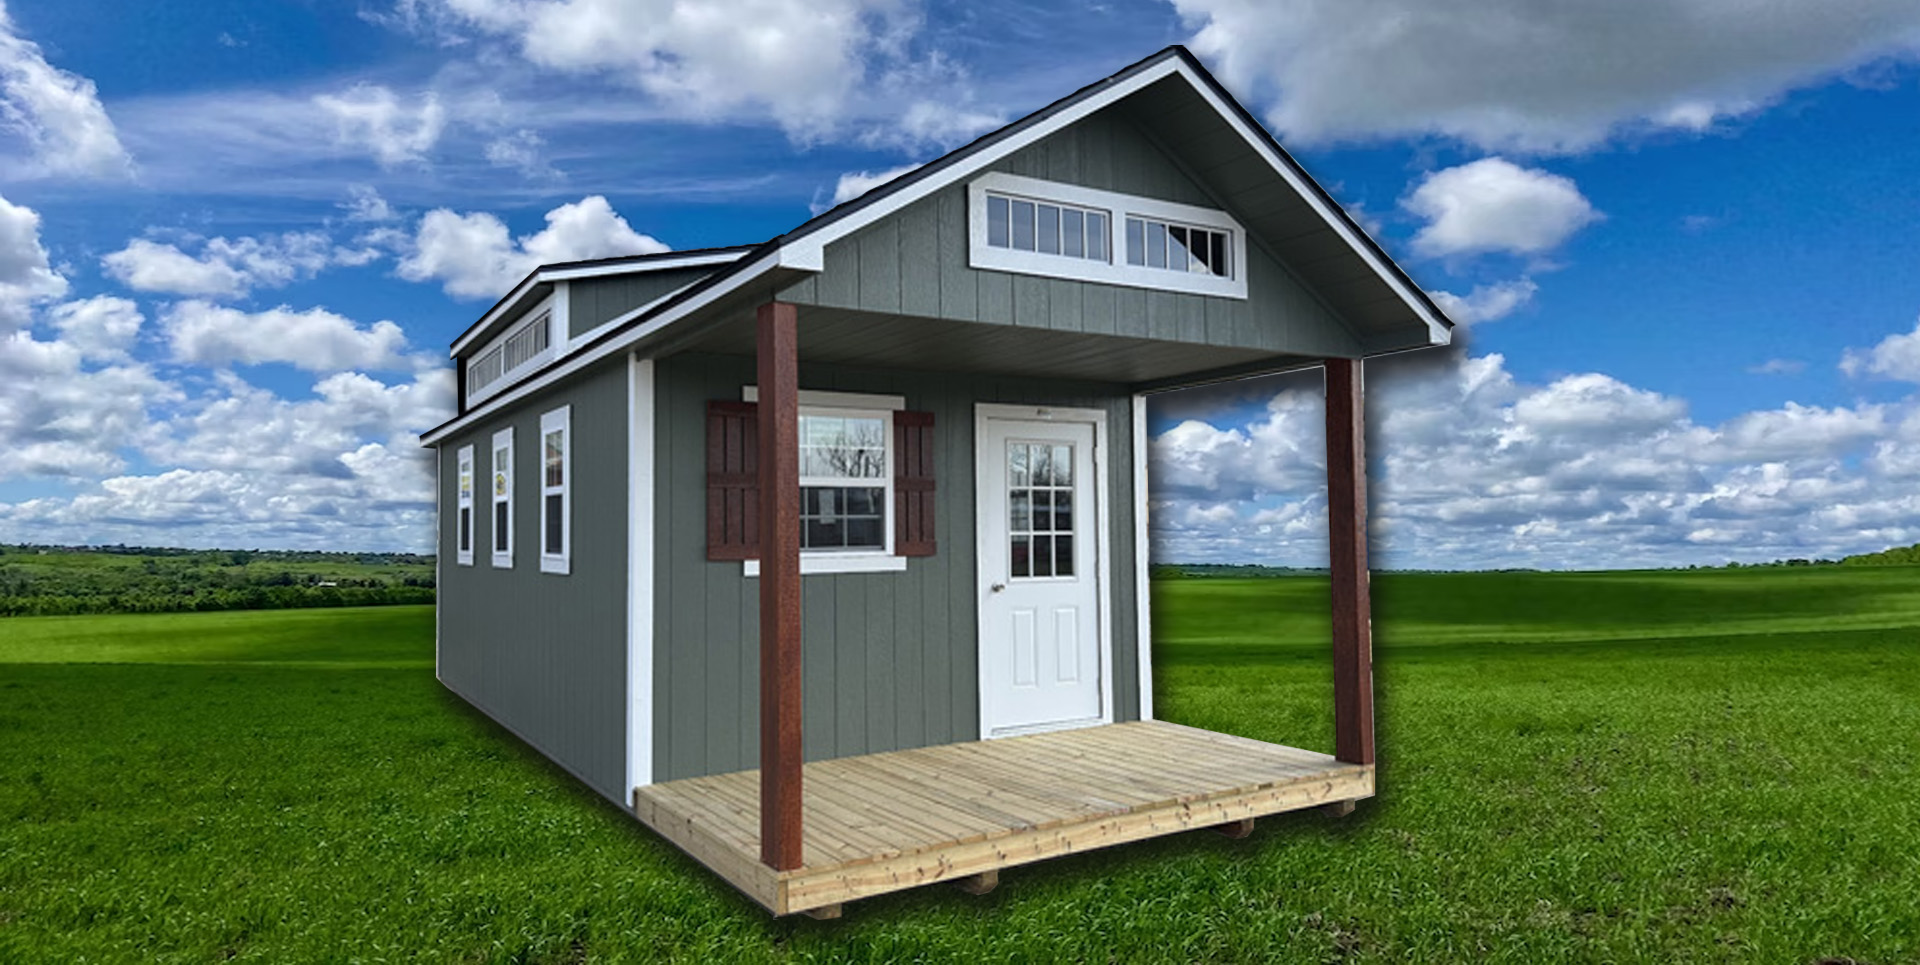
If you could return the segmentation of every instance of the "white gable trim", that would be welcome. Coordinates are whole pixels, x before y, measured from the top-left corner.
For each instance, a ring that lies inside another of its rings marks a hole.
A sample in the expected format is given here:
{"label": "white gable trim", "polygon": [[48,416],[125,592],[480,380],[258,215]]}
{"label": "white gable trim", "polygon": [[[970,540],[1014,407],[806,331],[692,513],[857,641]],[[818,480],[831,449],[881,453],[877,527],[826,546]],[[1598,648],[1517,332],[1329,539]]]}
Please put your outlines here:
{"label": "white gable trim", "polygon": [[951,185],[970,178],[992,164],[1176,72],[1186,72],[1178,57],[1170,57],[1100,91],[1074,102],[1049,117],[994,144],[960,158],[946,167],[888,194],[781,247],[781,265],[824,270],[824,247]]}
{"label": "white gable trim", "polygon": [[536,269],[525,278],[476,324],[454,342],[449,351],[449,357],[455,357],[481,337],[535,286],[579,279],[734,263],[747,255],[751,248],[671,257],[664,256],[644,261],[570,267]]}
{"label": "white gable trim", "polygon": [[[768,272],[783,267],[818,272],[824,270],[824,247],[956,183],[962,183],[993,163],[1171,75],[1178,73],[1218,112],[1426,324],[1431,345],[1449,344],[1451,335],[1445,323],[1422,303],[1422,296],[1395,273],[1345,219],[1270,142],[1265,133],[1250,126],[1237,110],[1219,99],[1209,84],[1178,56],[1170,55],[1065,106],[1051,115],[970,154],[964,154],[918,180],[888,192],[834,220],[784,240],[745,265],[727,272],[709,288],[664,310],[638,327],[619,333],[595,349],[577,352],[540,375],[489,399],[486,404],[422,436],[422,445],[434,444],[481,417],[614,354],[750,284]],[[625,313],[603,328],[621,325],[656,311],[654,304]],[[672,266],[666,261],[642,263],[647,270]],[[746,259],[728,252],[703,257]]]}

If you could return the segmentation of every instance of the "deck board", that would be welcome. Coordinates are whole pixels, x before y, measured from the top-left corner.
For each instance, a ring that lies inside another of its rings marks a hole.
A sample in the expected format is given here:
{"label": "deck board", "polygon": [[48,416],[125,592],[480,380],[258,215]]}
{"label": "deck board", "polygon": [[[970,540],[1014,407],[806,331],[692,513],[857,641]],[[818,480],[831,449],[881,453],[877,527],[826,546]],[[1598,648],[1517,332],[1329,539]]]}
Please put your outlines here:
{"label": "deck board", "polygon": [[804,861],[800,868],[778,873],[760,861],[757,770],[687,779],[634,789],[634,812],[639,819],[776,914],[787,914],[1070,853],[1280,812],[1372,796],[1374,767],[1342,763],[1327,755],[1160,721],[1144,721],[818,761],[804,765]]}

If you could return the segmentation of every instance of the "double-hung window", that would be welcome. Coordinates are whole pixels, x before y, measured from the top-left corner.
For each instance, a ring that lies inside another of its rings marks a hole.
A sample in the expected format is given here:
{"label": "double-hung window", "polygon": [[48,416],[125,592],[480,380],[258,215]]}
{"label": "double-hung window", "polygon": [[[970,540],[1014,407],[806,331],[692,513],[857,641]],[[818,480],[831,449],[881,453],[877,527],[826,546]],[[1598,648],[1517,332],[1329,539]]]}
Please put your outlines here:
{"label": "double-hung window", "polygon": [[[854,572],[905,569],[905,557],[895,554],[895,412],[904,408],[903,397],[800,390],[798,418],[801,559],[802,573]],[[758,559],[746,561],[746,575],[758,575]],[[757,387],[748,386],[744,393],[746,401],[757,401]]]}
{"label": "double-hung window", "polygon": [[513,564],[513,430],[509,428],[494,433],[492,440],[492,523],[491,527],[492,549],[492,565],[497,568],[511,568]]}
{"label": "double-hung window", "polygon": [[541,535],[540,570],[546,573],[566,574],[570,572],[570,484],[571,480],[570,405],[541,415]]}
{"label": "double-hung window", "polygon": [[802,553],[890,553],[891,527],[887,526],[891,501],[891,413],[886,411],[801,407],[798,420]]}
{"label": "double-hung window", "polygon": [[458,565],[472,566],[474,561],[473,543],[474,523],[474,448],[470,445],[459,448],[456,455],[457,471],[457,482],[456,557]]}

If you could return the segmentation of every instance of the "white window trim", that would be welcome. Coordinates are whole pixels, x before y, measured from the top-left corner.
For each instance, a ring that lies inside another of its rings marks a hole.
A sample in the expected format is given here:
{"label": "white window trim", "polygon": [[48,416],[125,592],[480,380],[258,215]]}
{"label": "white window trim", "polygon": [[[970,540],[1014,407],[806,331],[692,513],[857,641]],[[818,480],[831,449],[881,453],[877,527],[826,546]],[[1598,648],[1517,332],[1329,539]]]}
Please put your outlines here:
{"label": "white window trim", "polygon": [[[1246,230],[1224,211],[999,172],[988,172],[969,182],[969,263],[973,268],[1240,299],[1248,299]],[[1016,195],[1027,198],[1107,211],[1109,261],[993,247],[988,244],[986,208],[988,192]],[[1126,264],[1125,223],[1129,215],[1223,231],[1231,238],[1233,276],[1225,277]]]}
{"label": "white window trim", "polygon": [[518,378],[541,367],[549,361],[566,353],[568,326],[563,286],[556,286],[556,292],[549,295],[529,310],[518,320],[459,361],[465,373],[472,364],[533,324],[545,324],[549,327],[547,348],[515,367],[504,371],[500,378],[482,388],[473,388],[468,378],[467,405],[471,407],[506,390],[516,384]]}
{"label": "white window trim", "polygon": [[[572,503],[570,489],[572,480],[571,455],[573,448],[570,427],[570,404],[543,414],[540,421],[539,460],[540,505],[539,514],[541,529],[539,550],[541,572],[562,575],[570,574]],[[557,429],[562,434],[561,485],[553,486],[546,482],[545,443],[546,436]],[[553,494],[561,497],[563,509],[561,516],[561,553],[548,553],[549,542],[547,501]]]}
{"label": "white window trim", "polygon": [[[473,493],[477,480],[473,445],[468,445],[458,449],[456,455],[456,512],[455,517],[457,565],[470,566],[474,565],[474,548],[477,531]],[[465,510],[465,533],[461,533],[462,517],[461,510]],[[460,488],[460,476],[465,476],[466,488],[462,492]],[[462,549],[460,539],[465,535],[465,545]]]}
{"label": "white window trim", "polygon": [[[836,552],[802,552],[800,568],[802,575],[871,572],[898,572],[907,569],[907,558],[894,554],[894,500],[893,496],[895,445],[891,413],[905,409],[904,396],[810,390],[801,389],[796,396],[803,414],[839,414],[869,417],[882,411],[887,414],[885,486],[886,494],[884,531],[885,549]],[[760,573],[760,560],[743,560],[743,576],[755,579]],[[742,388],[742,401],[758,402],[757,385],[747,385]]]}
{"label": "white window trim", "polygon": [[[509,569],[513,568],[513,534],[515,510],[513,495],[517,483],[514,470],[514,430],[510,427],[496,432],[491,436],[489,481],[490,503],[489,527],[491,563],[494,568]],[[496,460],[501,449],[507,452],[506,472],[507,484],[504,494],[499,493],[494,483],[494,478],[500,470]],[[498,550],[498,505],[506,504],[506,550]]]}

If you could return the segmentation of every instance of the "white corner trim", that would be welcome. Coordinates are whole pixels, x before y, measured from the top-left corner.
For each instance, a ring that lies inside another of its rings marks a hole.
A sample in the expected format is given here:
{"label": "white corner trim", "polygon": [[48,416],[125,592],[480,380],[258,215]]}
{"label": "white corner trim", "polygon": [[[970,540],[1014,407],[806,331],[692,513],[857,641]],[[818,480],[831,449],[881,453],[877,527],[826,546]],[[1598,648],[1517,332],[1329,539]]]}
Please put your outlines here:
{"label": "white corner trim", "polygon": [[1148,476],[1149,449],[1147,425],[1147,396],[1137,393],[1132,396],[1132,420],[1134,555],[1136,610],[1136,648],[1140,720],[1153,720],[1151,592],[1149,523],[1150,491]]}
{"label": "white corner trim", "polygon": [[653,783],[653,702],[654,650],[653,603],[654,583],[655,389],[653,360],[632,358],[629,364],[628,395],[629,440],[627,626],[627,797],[630,806],[633,789]]}
{"label": "white corner trim", "polygon": [[[435,557],[434,654],[434,674],[436,681],[441,681],[441,623],[440,594],[445,586],[443,571],[447,542],[445,538],[446,518],[443,496],[444,489],[445,451],[436,449],[433,455],[436,467],[434,488],[435,500]],[[455,526],[457,530],[458,521],[456,512]],[[456,461],[456,475],[459,466]]]}
{"label": "white corner trim", "polygon": [[[968,184],[969,265],[974,268],[1071,279],[1129,287],[1183,292],[1247,300],[1247,231],[1225,211],[999,172],[986,172]],[[1107,225],[1106,260],[994,247],[988,244],[987,196],[989,192],[1105,212]],[[1226,277],[1127,264],[1126,257],[1126,220],[1132,216],[1224,231],[1232,241],[1231,276]]]}
{"label": "white corner trim", "polygon": [[[1010,728],[993,728],[987,702],[989,685],[988,668],[984,661],[976,661],[976,705],[980,741],[1113,722],[1116,708],[1113,653],[1111,578],[1112,531],[1111,526],[1111,488],[1106,457],[1108,420],[1104,409],[980,403],[975,403],[973,455],[975,474],[975,511],[977,516],[982,495],[1001,485],[1001,480],[988,477],[985,447],[989,421],[999,419],[1091,424],[1093,432],[1093,463],[1096,540],[1096,596],[1097,642],[1102,680],[1101,712],[1097,718]],[[976,561],[974,592],[976,599],[976,634],[987,625],[982,563],[1001,548],[988,545],[988,526],[975,525]]]}
{"label": "white corner trim", "polygon": [[[882,552],[837,553],[825,552],[802,552],[800,569],[801,575],[883,572],[899,572],[907,569],[907,557]],[[760,571],[760,562],[757,558],[743,561],[743,575],[748,578],[758,578]]]}

